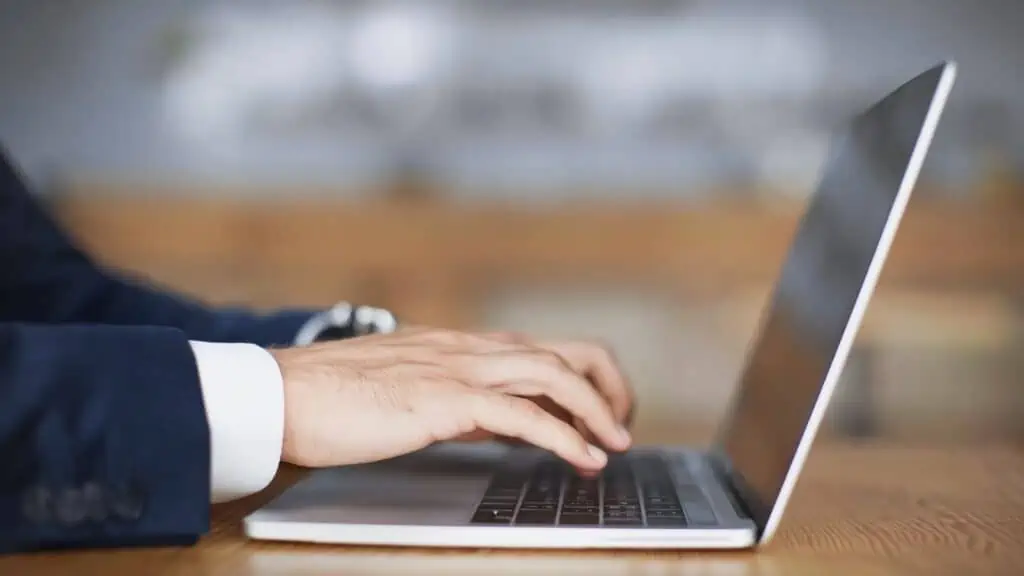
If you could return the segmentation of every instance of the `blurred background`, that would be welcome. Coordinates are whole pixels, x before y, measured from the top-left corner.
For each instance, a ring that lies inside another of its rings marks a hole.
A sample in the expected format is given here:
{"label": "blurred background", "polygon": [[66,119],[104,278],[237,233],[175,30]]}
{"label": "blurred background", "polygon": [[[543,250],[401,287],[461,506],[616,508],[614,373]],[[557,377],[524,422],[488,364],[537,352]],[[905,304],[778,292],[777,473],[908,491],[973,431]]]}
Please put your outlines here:
{"label": "blurred background", "polygon": [[1018,441],[1024,436],[1019,294],[1024,284],[1024,212],[1018,191],[1024,160],[1024,56],[1019,39],[1024,7],[1018,0],[857,1],[639,0],[312,1],[0,0],[0,138],[42,196],[78,238],[104,261],[213,302],[256,306],[327,305],[344,298],[391,307],[408,321],[462,328],[500,328],[603,339],[614,347],[640,394],[639,435],[659,439],[668,428],[705,438],[726,408],[750,338],[803,202],[812,191],[836,126],[905,80],[947,57],[960,62],[960,78],[829,420],[828,434],[912,442]]}

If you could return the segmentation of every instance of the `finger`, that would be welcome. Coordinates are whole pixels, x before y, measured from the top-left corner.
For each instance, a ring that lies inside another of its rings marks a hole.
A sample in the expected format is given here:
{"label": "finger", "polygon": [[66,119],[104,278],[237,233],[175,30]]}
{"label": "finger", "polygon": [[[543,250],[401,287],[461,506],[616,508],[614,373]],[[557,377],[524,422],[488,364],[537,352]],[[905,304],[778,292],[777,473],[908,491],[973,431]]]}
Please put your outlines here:
{"label": "finger", "polygon": [[607,462],[607,455],[597,447],[589,444],[571,426],[547,413],[529,400],[489,391],[479,391],[466,396],[470,403],[470,413],[476,427],[501,435],[516,438],[552,452],[576,467],[586,470],[600,470]]}
{"label": "finger", "polygon": [[537,345],[561,355],[574,370],[589,378],[593,384],[607,400],[617,421],[624,424],[629,423],[634,401],[632,389],[617,361],[607,348],[597,345],[579,342],[541,342]]}
{"label": "finger", "polygon": [[571,421],[573,426],[581,433],[588,442],[593,442],[597,440],[593,433],[580,418],[574,416]]}
{"label": "finger", "polygon": [[618,450],[624,450],[629,447],[631,440],[627,431],[617,423],[608,404],[588,382],[567,368],[549,368],[545,367],[538,372],[542,377],[545,370],[552,370],[549,378],[508,382],[495,388],[505,393],[520,396],[545,396],[585,426],[583,432],[588,429],[606,446]]}
{"label": "finger", "polygon": [[480,429],[458,436],[453,439],[454,442],[482,442],[496,439],[497,437],[492,433],[485,430],[478,430]]}
{"label": "finger", "polygon": [[593,433],[579,417],[572,414],[546,396],[530,398],[542,408],[560,419],[572,425],[584,438],[588,442],[593,443],[599,441]]}
{"label": "finger", "polygon": [[[579,420],[573,416],[556,403],[545,396],[530,397],[530,399],[541,408],[560,420],[572,424],[588,443],[593,443],[597,441],[586,429],[585,425],[574,423]],[[517,438],[497,436],[485,431],[478,431],[477,434],[486,434],[503,442],[509,444],[516,444],[523,445],[526,443]],[[500,388],[495,390],[501,392]]]}
{"label": "finger", "polygon": [[482,338],[503,344],[533,345],[533,339],[524,334],[506,331],[504,332],[484,332],[479,334]]}
{"label": "finger", "polygon": [[[569,412],[546,396],[538,396],[528,398],[544,410],[559,419],[572,425],[584,438],[589,443],[600,442],[580,419],[569,413]],[[521,440],[513,438],[503,437],[493,435],[484,431],[480,431],[476,433],[496,438],[501,441],[510,444],[524,444]]]}
{"label": "finger", "polygon": [[525,335],[512,332],[489,332],[481,335],[487,339],[504,344],[523,344],[548,350],[562,356],[573,369],[590,380],[608,400],[618,422],[628,425],[632,423],[635,409],[635,402],[632,388],[614,355],[607,347],[591,343],[570,341],[536,341]]}

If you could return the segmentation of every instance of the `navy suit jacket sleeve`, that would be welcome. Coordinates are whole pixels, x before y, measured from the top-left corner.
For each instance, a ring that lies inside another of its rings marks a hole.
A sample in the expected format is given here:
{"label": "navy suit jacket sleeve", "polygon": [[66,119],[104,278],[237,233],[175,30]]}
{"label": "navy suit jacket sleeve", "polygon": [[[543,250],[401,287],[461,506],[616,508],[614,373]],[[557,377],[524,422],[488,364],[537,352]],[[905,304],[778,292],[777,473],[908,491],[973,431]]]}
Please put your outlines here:
{"label": "navy suit jacket sleeve", "polygon": [[244,309],[211,309],[180,295],[156,290],[137,280],[101,268],[71,242],[29,193],[14,167],[6,161],[0,148],[0,322],[57,323],[94,323],[120,325],[152,325],[178,328],[190,339],[217,342],[246,342],[267,346],[289,345],[304,322],[314,313],[310,310],[289,310],[259,315]]}
{"label": "navy suit jacket sleeve", "polygon": [[191,543],[208,528],[210,467],[209,431],[197,370],[188,340],[249,342],[265,346],[289,344],[311,311],[288,311],[260,316],[243,310],[215,310],[174,294],[154,290],[101,269],[63,234],[27,190],[21,178],[0,151],[0,552],[45,548]]}
{"label": "navy suit jacket sleeve", "polygon": [[0,323],[0,552],[57,548],[189,544],[208,529],[210,493],[210,454],[209,433],[195,363],[188,341],[178,328],[71,325],[58,326]]}

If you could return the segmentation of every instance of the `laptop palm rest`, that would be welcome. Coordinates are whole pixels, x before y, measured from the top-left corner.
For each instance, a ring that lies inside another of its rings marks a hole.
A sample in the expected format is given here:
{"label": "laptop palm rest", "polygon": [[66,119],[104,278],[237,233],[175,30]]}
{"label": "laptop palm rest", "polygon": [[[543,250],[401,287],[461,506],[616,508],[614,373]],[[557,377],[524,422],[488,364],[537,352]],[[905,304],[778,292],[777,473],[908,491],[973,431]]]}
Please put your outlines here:
{"label": "laptop palm rest", "polygon": [[489,444],[475,445],[452,444],[439,446],[397,459],[372,464],[315,471],[258,513],[263,520],[297,520],[315,523],[465,525],[487,488],[492,472],[508,451],[503,447]]}

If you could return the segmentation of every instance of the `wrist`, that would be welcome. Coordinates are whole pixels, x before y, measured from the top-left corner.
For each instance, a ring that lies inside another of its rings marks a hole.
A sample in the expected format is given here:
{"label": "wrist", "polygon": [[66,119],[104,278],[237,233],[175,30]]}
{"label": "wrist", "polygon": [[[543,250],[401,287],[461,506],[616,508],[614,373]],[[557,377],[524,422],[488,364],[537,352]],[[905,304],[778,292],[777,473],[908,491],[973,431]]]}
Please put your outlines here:
{"label": "wrist", "polygon": [[267,350],[277,365],[282,380],[282,408],[281,461],[294,463],[292,456],[295,432],[294,427],[297,422],[301,422],[301,418],[294,414],[297,402],[294,395],[301,392],[295,389],[301,387],[301,369],[297,368],[303,363],[296,357],[304,350],[297,348],[268,348]]}
{"label": "wrist", "polygon": [[338,462],[331,451],[339,441],[337,432],[337,421],[351,421],[351,416],[339,412],[334,396],[343,397],[347,388],[346,384],[361,381],[339,351],[347,345],[336,343],[322,343],[309,346],[268,350],[278,365],[283,380],[283,419],[280,461],[304,467],[318,467]]}

